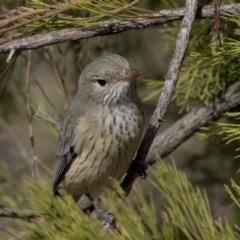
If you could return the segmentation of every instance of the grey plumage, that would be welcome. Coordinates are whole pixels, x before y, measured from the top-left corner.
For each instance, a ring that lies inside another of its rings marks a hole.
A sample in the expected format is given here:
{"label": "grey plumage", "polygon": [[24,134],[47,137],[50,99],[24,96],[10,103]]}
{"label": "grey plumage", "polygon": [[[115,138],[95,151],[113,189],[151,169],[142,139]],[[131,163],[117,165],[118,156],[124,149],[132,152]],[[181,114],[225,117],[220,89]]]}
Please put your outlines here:
{"label": "grey plumage", "polygon": [[109,185],[109,177],[113,177],[120,178],[127,169],[130,164],[141,137],[143,124],[143,114],[141,106],[136,90],[135,78],[140,74],[135,70],[131,70],[128,61],[117,54],[111,54],[100,57],[86,66],[82,73],[78,82],[78,90],[67,110],[65,112],[59,136],[59,142],[56,154],[52,180],[53,191],[55,194],[59,186],[64,187],[66,191],[73,195],[77,196],[97,190],[103,185]]}

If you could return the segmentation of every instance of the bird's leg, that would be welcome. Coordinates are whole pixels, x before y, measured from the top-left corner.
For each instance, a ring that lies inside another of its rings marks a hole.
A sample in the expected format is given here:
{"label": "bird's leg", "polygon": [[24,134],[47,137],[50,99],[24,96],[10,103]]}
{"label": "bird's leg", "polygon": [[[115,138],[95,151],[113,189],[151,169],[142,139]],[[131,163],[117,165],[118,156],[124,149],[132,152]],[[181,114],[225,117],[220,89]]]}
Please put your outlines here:
{"label": "bird's leg", "polygon": [[109,224],[111,227],[116,228],[116,224],[114,216],[110,213],[102,209],[94,200],[91,195],[86,193],[85,195],[86,195],[91,202],[94,207],[94,208],[99,216],[105,224]]}
{"label": "bird's leg", "polygon": [[128,171],[131,171],[131,169],[137,169],[137,172],[140,178],[142,179],[146,179],[148,175],[147,174],[145,170],[144,164],[140,162],[134,160],[131,164]]}

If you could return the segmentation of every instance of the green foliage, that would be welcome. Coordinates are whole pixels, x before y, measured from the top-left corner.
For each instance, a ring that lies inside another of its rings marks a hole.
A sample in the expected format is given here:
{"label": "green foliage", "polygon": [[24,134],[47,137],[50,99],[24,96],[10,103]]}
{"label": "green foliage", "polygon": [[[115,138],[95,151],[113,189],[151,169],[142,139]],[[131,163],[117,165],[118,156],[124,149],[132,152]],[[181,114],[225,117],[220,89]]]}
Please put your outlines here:
{"label": "green foliage", "polygon": [[[180,112],[185,110],[188,111],[199,103],[203,103],[207,104],[212,97],[217,95],[228,87],[232,83],[240,79],[240,73],[238,69],[239,65],[239,57],[240,47],[239,49],[240,33],[239,29],[240,23],[240,18],[238,14],[234,14],[221,20],[221,28],[218,33],[213,22],[206,22],[206,20],[198,20],[194,25],[188,48],[188,53],[183,65],[175,91],[173,98],[175,100]],[[173,23],[172,25],[168,24],[166,26],[161,32],[162,36],[167,40],[167,46],[171,50],[174,46],[174,44],[179,27],[179,23]],[[162,85],[159,85],[158,81],[149,80],[147,84],[158,89],[146,99],[150,99],[162,91]]]}
{"label": "green foliage", "polygon": [[[151,194],[148,201],[140,186],[135,184],[134,188],[135,196],[132,203],[126,199],[118,184],[115,184],[117,194],[108,189],[103,193],[102,202],[105,209],[110,209],[116,218],[119,231],[113,230],[106,231],[93,213],[90,218],[81,211],[69,195],[62,198],[53,198],[50,186],[43,181],[39,183],[28,177],[24,184],[17,175],[19,181],[10,180],[10,174],[6,166],[1,166],[1,185],[0,189],[1,203],[21,214],[35,213],[39,216],[30,223],[23,222],[15,225],[17,220],[8,220],[15,223],[10,225],[15,230],[17,237],[20,229],[24,229],[25,233],[24,239],[107,239],[196,239],[238,239],[238,227],[234,228],[225,220],[221,218],[213,220],[206,192],[197,187],[193,187],[182,172],[178,171],[174,163],[168,165],[159,159],[155,168],[150,170],[153,174],[152,184],[167,200],[165,211],[155,208],[156,203]],[[240,78],[238,68],[239,42],[240,30],[236,28],[233,36],[233,22],[239,26],[239,15],[227,17],[226,22],[222,22],[222,28],[225,38],[222,46],[217,45],[224,39],[217,39],[209,35],[213,29],[213,22],[199,21],[195,23],[188,49],[189,53],[181,73],[175,93],[174,98],[181,110],[188,110],[200,102],[207,103],[215,95],[225,90],[228,85]],[[11,26],[24,29],[22,35],[26,35],[32,32],[63,28],[69,26],[83,26],[97,25],[99,20],[108,22],[110,17],[134,17],[143,11],[133,6],[134,1],[129,4],[125,1],[86,1],[81,0],[71,1],[42,1],[33,0],[32,5],[27,8],[21,8],[11,20]],[[239,142],[239,124],[227,123],[216,123],[216,125],[210,125],[218,134],[226,138],[227,143]],[[59,124],[41,108],[32,105],[36,119],[50,132],[56,135]],[[169,49],[172,49],[179,27],[179,23],[171,23],[161,32],[169,44]],[[239,208],[239,187],[233,180],[231,187],[226,186],[226,190]],[[159,94],[164,82],[150,79],[146,81],[148,86],[158,89],[148,99]],[[176,1],[164,0],[163,2],[170,7],[177,7]],[[239,117],[240,113],[230,113],[228,117]],[[10,39],[20,35],[10,35],[7,29]],[[22,18],[22,14],[26,14],[26,18]],[[119,200],[119,195],[123,200]]]}
{"label": "green foliage", "polygon": [[[22,168],[18,164],[14,163],[10,166],[9,166],[0,159],[0,167],[1,171],[0,178],[0,214],[8,214],[12,212],[16,212],[19,214],[27,214],[33,210],[29,209],[26,208],[26,197],[21,193],[25,191],[24,190],[23,183],[22,185],[20,174],[22,172]],[[4,234],[3,229],[10,232],[14,229],[14,231],[20,231],[26,227],[26,223],[24,221],[16,219],[0,217],[0,240],[9,239],[9,234]],[[17,177],[13,180],[13,176]],[[6,235],[6,238],[2,237]]]}
{"label": "green foliage", "polygon": [[[180,110],[185,110],[189,111],[193,107],[200,102],[207,104],[212,97],[217,95],[221,92],[225,90],[229,85],[239,79],[240,74],[236,67],[239,61],[237,55],[233,55],[231,48],[226,42],[217,52],[205,53],[191,53],[184,65],[182,69],[178,84],[175,93],[174,98],[177,104],[180,108]],[[208,49],[210,52],[211,50],[209,47]]]}
{"label": "green foliage", "polygon": [[231,180],[231,187],[230,187],[226,185],[225,186],[226,190],[229,194],[231,198],[234,202],[236,205],[237,206],[240,208],[239,196],[240,194],[240,186],[236,184],[237,183],[233,180]]}
{"label": "green foliage", "polygon": [[[202,138],[206,138],[219,136],[223,138],[225,144],[229,144],[235,142],[239,145],[240,137],[240,126],[239,122],[240,116],[240,112],[230,112],[225,114],[226,119],[224,119],[229,121],[227,122],[222,122],[224,121],[218,122],[210,122],[208,123],[208,127],[203,127],[202,130],[203,132],[197,134]],[[236,151],[240,151],[240,148],[237,148]],[[235,156],[240,158],[240,155]]]}
{"label": "green foliage", "polygon": [[223,224],[221,218],[215,221],[212,219],[211,212],[207,196],[205,191],[201,191],[198,187],[194,188],[183,173],[179,171],[174,163],[173,161],[171,165],[160,162],[156,170],[151,170],[156,178],[150,182],[166,197],[169,206],[165,209],[169,215],[173,225],[179,228],[185,235],[189,239],[235,239],[233,231],[226,222]]}
{"label": "green foliage", "polygon": [[[26,234],[24,239],[38,240],[47,239],[112,239],[110,240],[118,239],[122,240],[131,239],[204,239],[237,239],[236,235],[228,223],[220,218],[213,220],[206,193],[198,188],[193,187],[184,174],[178,169],[172,160],[172,164],[168,164],[158,159],[155,169],[149,169],[153,174],[153,179],[149,180],[153,185],[167,200],[166,211],[162,212],[155,208],[154,199],[150,196],[150,203],[146,201],[143,191],[137,183],[134,187],[135,196],[132,204],[126,199],[118,183],[114,183],[115,191],[105,190],[102,196],[102,203],[105,209],[110,209],[112,213],[116,216],[118,230],[109,229],[108,231],[105,230],[98,219],[92,215],[89,217],[83,213],[81,211],[70,196],[66,195],[61,198],[53,198],[49,184],[39,183],[28,177],[27,180],[29,186],[26,194],[30,203],[31,208],[40,217],[28,224],[29,231]],[[230,189],[226,187],[232,198],[235,199],[232,194]],[[239,191],[239,187],[235,183],[234,189]],[[160,220],[157,216],[161,216]]]}

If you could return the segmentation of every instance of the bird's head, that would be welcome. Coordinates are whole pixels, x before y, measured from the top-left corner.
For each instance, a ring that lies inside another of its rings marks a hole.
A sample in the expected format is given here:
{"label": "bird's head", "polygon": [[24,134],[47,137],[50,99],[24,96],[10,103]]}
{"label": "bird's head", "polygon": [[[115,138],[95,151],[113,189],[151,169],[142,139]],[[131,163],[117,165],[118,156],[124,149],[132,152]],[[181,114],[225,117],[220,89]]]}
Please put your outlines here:
{"label": "bird's head", "polygon": [[97,104],[114,104],[120,97],[122,100],[126,97],[127,99],[131,93],[130,89],[134,84],[134,80],[142,74],[139,71],[132,69],[126,59],[116,54],[110,54],[108,55],[103,55],[87,65],[84,69],[80,77],[78,84],[78,92],[81,96],[81,99],[93,102]]}

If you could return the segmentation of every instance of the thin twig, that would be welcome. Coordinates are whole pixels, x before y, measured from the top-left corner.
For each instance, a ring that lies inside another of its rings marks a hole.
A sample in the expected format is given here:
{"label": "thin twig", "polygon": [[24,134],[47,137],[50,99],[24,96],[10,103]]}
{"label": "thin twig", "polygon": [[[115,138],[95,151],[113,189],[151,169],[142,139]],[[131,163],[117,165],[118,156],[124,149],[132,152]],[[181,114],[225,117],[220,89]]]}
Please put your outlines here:
{"label": "thin twig", "polygon": [[216,44],[212,47],[212,51],[215,52],[223,45],[223,39],[221,34],[221,30],[220,13],[220,7],[219,0],[214,0],[214,17],[215,25],[213,30],[211,34],[212,34],[212,39],[215,43]]}
{"label": "thin twig", "polygon": [[16,52],[17,48],[16,50],[16,47],[13,47],[9,54],[8,59],[7,57],[6,63],[10,63],[11,60]]}
{"label": "thin twig", "polygon": [[[165,82],[162,93],[161,93],[158,101],[157,106],[151,118],[147,129],[140,144],[139,148],[137,152],[134,160],[140,163],[144,163],[146,157],[156,135],[158,130],[162,124],[164,120],[166,114],[171,101],[172,96],[178,77],[181,67],[187,48],[189,42],[189,38],[190,34],[197,10],[198,0],[186,0],[186,12],[181,24],[176,42],[176,47],[165,80]],[[137,168],[130,168],[125,178],[121,185],[128,195],[134,180],[138,177]]]}
{"label": "thin twig", "polygon": [[0,218],[11,218],[24,220],[28,222],[31,222],[32,220],[37,218],[39,216],[35,214],[23,215],[21,215],[15,212],[10,212],[12,213],[0,213]]}
{"label": "thin twig", "polygon": [[39,107],[38,108],[38,112],[35,112],[34,116],[39,118],[51,124],[59,131],[60,129],[60,123],[56,121],[49,115],[45,112]]}
{"label": "thin twig", "polygon": [[[105,25],[102,21],[100,26],[94,26],[82,27],[68,28],[61,30],[53,31],[46,33],[38,34],[21,39],[11,40],[7,42],[0,44],[0,53],[10,52],[13,47],[16,47],[20,51],[37,48],[45,46],[59,43],[68,41],[84,39],[99,36],[110,35],[119,33],[135,29],[141,29],[162,24],[169,22],[182,20],[185,12],[185,8],[177,8],[179,9],[162,10],[158,12],[150,14],[145,14],[141,15],[141,18],[127,19],[109,19]],[[210,6],[199,7],[196,16],[197,19],[212,19],[215,15],[215,11],[214,7],[209,5]],[[219,12],[221,16],[231,13],[238,13],[238,9],[240,6],[240,4],[229,4],[225,5],[221,5],[219,8]]]}
{"label": "thin twig", "polygon": [[34,159],[34,144],[33,125],[33,120],[31,108],[30,103],[30,74],[32,62],[32,50],[30,50],[29,49],[28,54],[27,66],[25,83],[26,85],[26,93],[25,91],[26,97],[26,106],[28,122],[29,129],[30,147],[30,155],[32,163],[32,169],[31,167],[32,173],[32,177],[36,179],[37,178],[36,173],[36,165]]}
{"label": "thin twig", "polygon": [[36,156],[34,156],[35,163],[36,161],[39,165],[40,166],[46,171],[44,172],[49,172],[47,173],[52,174],[52,170],[42,161]]}
{"label": "thin twig", "polygon": [[53,70],[55,74],[57,80],[60,86],[62,87],[64,95],[65,95],[65,99],[67,103],[68,105],[70,101],[69,100],[68,92],[67,91],[64,78],[62,76],[62,74],[61,74],[59,69],[55,61],[54,62],[55,57],[54,56],[53,50],[50,46],[49,50],[51,50],[47,53],[49,53],[49,57],[50,57]]}
{"label": "thin twig", "polygon": [[9,71],[9,75],[5,84],[3,87],[0,86],[1,89],[4,89],[1,91],[0,98],[0,102],[2,98],[8,85],[9,80],[11,72],[10,71],[15,62],[18,57],[20,53],[19,50],[17,53],[16,51],[14,55],[11,59],[10,62],[6,63],[0,71],[0,84],[4,84],[3,81],[4,78],[8,71]]}
{"label": "thin twig", "polygon": [[[233,203],[229,205],[223,209],[218,213],[213,216],[213,219],[216,219],[220,216],[227,212],[235,206],[236,204],[234,201]],[[237,201],[240,202],[240,198],[238,198]]]}
{"label": "thin twig", "polygon": [[7,207],[2,204],[0,204],[0,209],[1,209],[7,213],[1,212],[0,215],[0,219],[1,217],[4,218],[11,218],[20,219],[30,222],[34,219],[38,218],[40,215],[35,214],[31,214],[23,215],[17,213],[11,209]]}
{"label": "thin twig", "polygon": [[51,101],[49,97],[47,95],[44,89],[39,82],[34,76],[33,79],[36,84],[39,88],[41,92],[45,98],[46,100],[55,111],[57,111],[56,107],[54,105]]}

